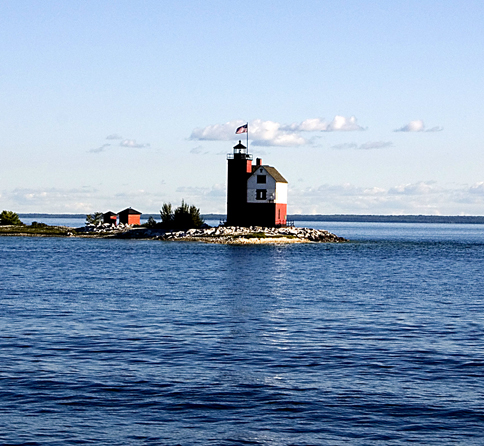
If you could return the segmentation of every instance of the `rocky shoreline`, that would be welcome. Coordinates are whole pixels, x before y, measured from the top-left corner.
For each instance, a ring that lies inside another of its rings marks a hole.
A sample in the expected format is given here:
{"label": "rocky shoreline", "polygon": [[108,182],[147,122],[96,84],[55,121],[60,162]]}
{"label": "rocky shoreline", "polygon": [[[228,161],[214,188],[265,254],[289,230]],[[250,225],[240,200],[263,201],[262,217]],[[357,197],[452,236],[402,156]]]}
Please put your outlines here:
{"label": "rocky shoreline", "polygon": [[42,224],[34,226],[0,226],[0,236],[56,237],[101,238],[136,239],[141,239],[167,241],[190,241],[221,244],[272,244],[295,243],[339,243],[349,241],[328,231],[309,228],[289,227],[276,228],[272,227],[227,227],[223,226],[198,229],[190,229],[186,231],[169,230],[158,228],[149,228],[141,226],[101,224],[95,225],[91,224],[78,228],[59,226],[50,226]]}
{"label": "rocky shoreline", "polygon": [[253,227],[227,227],[223,226],[199,229],[190,229],[186,231],[174,231],[155,228],[133,227],[126,225],[113,226],[105,224],[96,226],[92,225],[76,229],[78,235],[101,237],[105,238],[144,239],[150,239],[168,241],[193,241],[209,243],[230,244],[267,244],[324,242],[339,243],[349,241],[328,231],[309,228],[286,227],[274,228],[251,226]]}

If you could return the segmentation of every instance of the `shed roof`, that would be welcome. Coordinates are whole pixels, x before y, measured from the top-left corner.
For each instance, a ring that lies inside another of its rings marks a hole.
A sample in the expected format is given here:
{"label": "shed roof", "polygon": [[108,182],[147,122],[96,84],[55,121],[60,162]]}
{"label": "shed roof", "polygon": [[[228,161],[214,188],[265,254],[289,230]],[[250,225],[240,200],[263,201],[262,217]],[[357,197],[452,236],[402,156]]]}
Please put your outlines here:
{"label": "shed roof", "polygon": [[130,207],[131,208],[127,208],[117,213],[119,214],[117,215],[125,213],[130,214],[134,214],[141,215],[142,213],[138,211],[133,209]]}
{"label": "shed roof", "polygon": [[265,165],[260,166],[254,165],[256,166],[252,166],[252,170],[253,174],[260,168],[264,168],[269,175],[277,182],[282,183],[288,183],[288,181],[281,175],[277,169],[271,166]]}

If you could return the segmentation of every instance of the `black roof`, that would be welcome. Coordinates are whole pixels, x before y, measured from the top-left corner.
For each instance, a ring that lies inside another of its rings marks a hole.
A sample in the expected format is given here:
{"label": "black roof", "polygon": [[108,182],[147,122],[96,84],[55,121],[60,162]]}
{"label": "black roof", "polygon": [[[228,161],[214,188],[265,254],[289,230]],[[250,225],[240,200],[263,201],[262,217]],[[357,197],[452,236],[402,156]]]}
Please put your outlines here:
{"label": "black roof", "polygon": [[141,215],[142,213],[138,211],[133,209],[130,207],[131,208],[127,208],[122,211],[118,212],[118,215],[123,213],[132,214],[137,214]]}

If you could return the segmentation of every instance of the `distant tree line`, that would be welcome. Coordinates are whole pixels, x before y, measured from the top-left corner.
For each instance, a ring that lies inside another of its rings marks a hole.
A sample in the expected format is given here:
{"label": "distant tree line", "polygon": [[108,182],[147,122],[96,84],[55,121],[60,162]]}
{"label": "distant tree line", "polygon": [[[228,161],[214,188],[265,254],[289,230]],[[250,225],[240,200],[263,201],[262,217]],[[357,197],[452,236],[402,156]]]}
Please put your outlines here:
{"label": "distant tree line", "polygon": [[364,222],[387,223],[424,223],[457,224],[484,224],[484,216],[448,216],[426,215],[361,215],[341,214],[329,215],[313,214],[309,215],[297,214],[288,216],[289,219],[295,221],[312,221],[335,222]]}
{"label": "distant tree line", "polygon": [[[299,221],[338,222],[368,222],[391,223],[416,223],[459,224],[484,224],[484,216],[448,216],[426,215],[366,215],[344,214],[334,214],[330,215],[318,214],[292,214],[288,216],[288,220]],[[217,214],[213,213],[202,215],[207,220],[226,220],[226,214]]]}

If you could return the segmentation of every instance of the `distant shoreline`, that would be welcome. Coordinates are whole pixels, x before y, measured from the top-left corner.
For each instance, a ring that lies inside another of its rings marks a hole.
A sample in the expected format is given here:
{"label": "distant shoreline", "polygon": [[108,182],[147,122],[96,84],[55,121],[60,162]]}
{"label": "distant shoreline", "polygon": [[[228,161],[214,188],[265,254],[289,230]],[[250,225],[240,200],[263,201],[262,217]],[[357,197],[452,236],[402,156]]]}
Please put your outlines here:
{"label": "distant shoreline", "polygon": [[[484,224],[484,216],[445,216],[423,215],[365,215],[343,214],[324,215],[322,214],[296,214],[287,216],[289,221],[345,222],[390,223],[423,223],[446,224]],[[74,218],[85,219],[85,214],[59,214],[37,213],[19,213],[19,218]],[[201,214],[205,220],[225,220],[226,214]],[[143,214],[143,218],[147,218],[151,217],[159,219],[159,214]]]}

